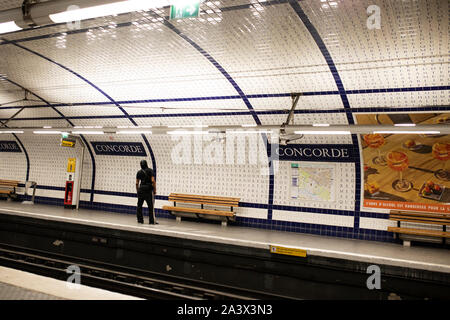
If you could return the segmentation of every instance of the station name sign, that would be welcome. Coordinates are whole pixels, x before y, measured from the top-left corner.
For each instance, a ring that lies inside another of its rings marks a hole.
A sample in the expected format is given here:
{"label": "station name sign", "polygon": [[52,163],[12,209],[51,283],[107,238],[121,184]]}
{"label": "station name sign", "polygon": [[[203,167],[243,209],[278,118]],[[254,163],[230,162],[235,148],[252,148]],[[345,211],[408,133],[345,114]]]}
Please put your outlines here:
{"label": "station name sign", "polygon": [[22,152],[17,142],[15,141],[0,141],[0,152],[15,152],[19,153]]}
{"label": "station name sign", "polygon": [[142,143],[136,142],[91,142],[95,152],[98,155],[123,156],[143,156],[143,157],[147,156],[145,149]]}
{"label": "station name sign", "polygon": [[272,150],[275,150],[277,158],[282,161],[308,161],[331,162],[354,162],[356,158],[354,152],[353,145],[336,145],[318,144],[316,145],[292,144],[280,145],[273,146]]}

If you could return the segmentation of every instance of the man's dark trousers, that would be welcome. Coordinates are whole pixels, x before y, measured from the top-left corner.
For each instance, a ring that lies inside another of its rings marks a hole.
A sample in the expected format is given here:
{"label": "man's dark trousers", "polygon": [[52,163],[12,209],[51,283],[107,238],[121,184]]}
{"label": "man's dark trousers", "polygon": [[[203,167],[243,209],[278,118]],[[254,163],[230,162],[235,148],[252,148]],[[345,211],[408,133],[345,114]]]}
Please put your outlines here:
{"label": "man's dark trousers", "polygon": [[142,211],[144,200],[146,201],[149,211],[149,221],[150,225],[155,223],[153,209],[153,201],[152,197],[153,197],[152,193],[141,193],[143,194],[138,194],[137,213],[137,218],[138,222],[143,223],[143,216]]}

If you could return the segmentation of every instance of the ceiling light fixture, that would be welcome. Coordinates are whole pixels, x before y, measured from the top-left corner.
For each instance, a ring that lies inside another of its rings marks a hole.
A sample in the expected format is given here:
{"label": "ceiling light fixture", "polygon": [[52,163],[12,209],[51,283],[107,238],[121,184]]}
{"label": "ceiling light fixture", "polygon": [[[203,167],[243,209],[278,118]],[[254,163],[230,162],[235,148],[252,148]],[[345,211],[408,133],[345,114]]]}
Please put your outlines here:
{"label": "ceiling light fixture", "polygon": [[60,131],[43,130],[36,130],[38,131],[33,131],[34,134],[62,134],[62,132]]}
{"label": "ceiling light fixture", "polygon": [[49,14],[49,18],[56,23],[63,23],[75,21],[79,21],[94,18],[131,12],[166,6],[170,3],[166,0],[154,0],[150,1],[146,0],[130,0],[126,1],[121,1],[110,3],[71,10],[67,10],[57,13]]}
{"label": "ceiling light fixture", "polygon": [[372,133],[377,134],[440,134],[440,131],[375,131]]}
{"label": "ceiling light fixture", "polygon": [[133,131],[123,130],[121,131],[116,131],[116,134],[136,134],[134,135],[141,134],[152,134],[152,131],[146,130],[148,131]]}
{"label": "ceiling light fixture", "polygon": [[0,131],[0,134],[20,134],[24,133],[24,131],[18,130],[9,130],[7,131]]}
{"label": "ceiling light fixture", "polygon": [[77,134],[94,135],[102,135],[105,133],[102,131],[72,131],[72,134]]}
{"label": "ceiling light fixture", "polygon": [[294,131],[294,134],[300,134],[307,135],[307,134],[311,135],[315,134],[320,135],[340,135],[351,134],[351,132],[349,131],[333,131],[329,130],[331,131]]}
{"label": "ceiling light fixture", "polygon": [[207,134],[210,132],[206,131],[192,131],[180,130],[176,130],[174,131],[168,131],[167,134],[172,135],[183,135],[200,134]]}

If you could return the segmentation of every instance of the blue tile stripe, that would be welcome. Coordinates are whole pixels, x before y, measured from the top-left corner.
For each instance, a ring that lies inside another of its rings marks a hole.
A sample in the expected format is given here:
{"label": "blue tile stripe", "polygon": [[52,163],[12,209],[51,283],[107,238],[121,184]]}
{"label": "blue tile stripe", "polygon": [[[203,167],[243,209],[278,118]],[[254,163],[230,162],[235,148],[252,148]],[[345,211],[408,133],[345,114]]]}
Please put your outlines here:
{"label": "blue tile stripe", "polygon": [[[164,25],[175,33],[191,45],[195,49],[215,67],[227,80],[232,86],[238,94],[241,100],[243,101],[254,120],[257,125],[261,125],[261,122],[249,99],[233,78],[231,76],[211,55],[202,48],[195,42],[182,32],[166,19],[164,21]],[[271,160],[270,149],[268,139],[266,134],[261,134],[267,153],[269,170],[268,203],[271,204],[273,203],[274,191],[274,178],[273,165]],[[271,220],[272,218],[272,209],[268,208],[268,219]]]}
{"label": "blue tile stripe", "polygon": [[244,102],[247,108],[250,112],[256,124],[260,125],[261,123],[256,113],[255,112],[253,107],[247,97],[239,86],[226,70],[207,52],[203,49],[195,42],[183,33],[177,28],[167,20],[165,20],[164,25],[175,33],[187,42],[194,48],[215,67],[227,80],[233,87],[238,94],[240,99]]}
{"label": "blue tile stripe", "polygon": [[[236,217],[236,222],[232,223],[240,226],[272,230],[291,232],[297,232],[313,234],[324,236],[330,236],[364,240],[391,242],[395,241],[391,232],[367,229],[360,229],[356,230],[350,227],[328,226],[328,225],[294,222],[253,218]],[[97,202],[80,201],[80,208],[94,210],[107,211],[134,215],[136,211],[136,206],[125,205]],[[36,196],[35,201],[37,203],[63,206],[63,199],[54,198],[50,197]],[[174,218],[165,211],[160,209],[155,209],[156,217],[165,218]],[[146,215],[148,211],[144,209]]]}
{"label": "blue tile stripe", "polygon": [[[8,78],[4,77],[0,75],[1,79],[5,80],[29,92],[39,99],[45,103],[47,107],[49,107],[57,113],[61,117],[58,119],[63,119],[69,123],[69,125],[74,126],[74,124],[66,117],[65,117],[63,113],[53,106],[46,100],[32,91],[24,87],[18,83]],[[80,135],[80,137],[83,141],[87,149],[91,159],[92,167],[92,172],[91,189],[93,190],[95,187],[95,176],[96,168],[94,155],[89,144],[83,135]],[[27,161],[27,171],[26,178],[28,182],[30,172],[30,161],[28,155],[24,146],[16,136],[16,138],[22,146],[26,155]],[[93,200],[93,195],[95,194],[91,193],[91,203]]]}
{"label": "blue tile stripe", "polygon": [[[13,45],[56,65],[72,74],[92,87],[104,96],[121,110],[121,111],[130,121],[133,125],[138,126],[134,119],[130,117],[128,113],[110,96],[90,81],[78,73],[63,65],[47,57],[42,54],[21,45],[13,41],[8,40],[4,38],[0,38],[5,43]],[[156,164],[156,160],[152,149],[147,139],[143,133],[142,136],[143,139],[151,156],[152,164],[156,177],[157,168]],[[95,165],[93,165],[93,180],[92,184],[95,185]],[[93,193],[91,196],[91,201],[93,201]],[[88,152],[92,155],[92,150]],[[82,138],[84,142],[87,139]],[[57,112],[62,115],[59,110]],[[70,122],[69,123],[73,126]]]}
{"label": "blue tile stripe", "polygon": [[[193,117],[239,116],[250,116],[253,114],[249,111],[226,111],[222,112],[205,112],[183,113],[146,114],[138,114],[131,115],[129,116],[135,119],[144,118],[170,118]],[[445,112],[450,111],[450,106],[429,106],[431,107],[409,108],[408,107],[402,108],[353,108],[352,113],[376,113],[421,112]],[[82,116],[38,117],[29,118],[21,117],[14,118],[10,121],[52,120],[57,120],[68,119],[72,120],[93,119],[127,119],[128,117],[124,115],[91,115],[89,116]],[[295,110],[294,114],[329,114],[344,113],[345,109],[333,109],[311,110],[303,110]],[[257,116],[272,115],[288,115],[288,110],[268,110],[266,111],[256,111]],[[9,119],[7,118],[0,118],[0,122]],[[0,110],[12,107],[1,108],[0,106]],[[41,108],[45,106],[38,106]]]}
{"label": "blue tile stripe", "polygon": [[29,181],[30,169],[30,161],[28,153],[25,147],[21,141],[17,136],[18,135],[14,134],[13,135],[17,141],[20,145],[25,155],[26,159],[26,177],[25,181]]}
{"label": "blue tile stripe", "polygon": [[[240,95],[232,95],[230,96],[214,96],[194,97],[172,98],[149,99],[116,101],[119,105],[134,104],[157,103],[184,102],[202,101],[223,100],[232,100],[241,99]],[[395,88],[373,89],[345,90],[345,94],[350,95],[388,93],[411,92],[442,91],[450,90],[450,86],[429,86],[425,87],[409,87]],[[95,106],[110,105],[114,102],[103,101],[85,101],[87,102],[69,103],[54,103],[50,106],[57,107]],[[399,110],[404,111],[446,111],[450,110],[450,105],[443,106],[407,107],[399,108],[395,106],[395,111]],[[290,97],[290,93],[268,93],[264,94],[253,94],[247,95],[247,99],[256,99],[279,98]],[[351,112],[378,112],[393,111],[393,108],[385,107],[369,107],[361,108],[351,108]],[[339,91],[317,91],[315,92],[303,92],[304,96],[339,95]],[[36,105],[1,107],[3,109],[37,108],[46,107],[49,105],[43,104]],[[336,109],[317,110],[317,112],[345,112],[344,108],[334,108]],[[299,112],[303,111],[308,112],[308,110],[295,110]],[[315,112],[315,110],[309,110],[311,112]],[[255,111],[258,113],[264,111]]]}
{"label": "blue tile stripe", "polygon": [[[0,78],[29,92],[52,108],[55,112],[59,114],[62,119],[66,120],[69,124],[73,126],[72,122],[64,116],[64,114],[54,107],[46,100],[32,91],[24,87],[18,83],[0,75]],[[87,147],[92,162],[93,170],[93,174],[91,187],[94,189],[95,181],[95,161],[93,153],[89,145],[83,135],[79,135]],[[27,163],[27,167],[26,180],[29,181],[30,171],[30,160],[26,149],[15,133],[14,135],[15,137],[21,145],[23,150],[26,156]],[[93,194],[91,194],[91,201],[93,201]]]}
{"label": "blue tile stripe", "polygon": [[[311,22],[297,1],[293,0],[289,0],[289,4],[296,13],[303,23],[315,42],[324,58],[329,68],[339,92],[339,93],[347,118],[349,124],[355,124],[350,104],[342,81],[335,64],[328,50],[319,33],[315,27]],[[354,226],[355,230],[359,228],[359,215],[361,198],[360,197],[361,172],[360,159],[355,164],[355,203]],[[357,135],[352,134],[352,140],[355,151],[359,156],[359,144]]]}
{"label": "blue tile stripe", "polygon": [[[238,203],[240,207],[247,208],[262,209],[266,210],[270,209],[283,211],[302,212],[308,212],[318,214],[325,214],[343,216],[354,216],[354,210],[327,209],[312,207],[306,207],[282,205],[261,203],[244,202],[242,201]],[[98,190],[94,190],[95,194],[121,197],[136,198],[136,193],[114,191]],[[364,212],[360,212],[361,217],[384,219],[388,219],[389,214],[373,212]],[[65,187],[38,185],[36,189],[58,191],[64,191]],[[155,199],[168,201],[168,196],[162,195],[156,195]],[[91,189],[81,189],[81,193],[90,193]]]}

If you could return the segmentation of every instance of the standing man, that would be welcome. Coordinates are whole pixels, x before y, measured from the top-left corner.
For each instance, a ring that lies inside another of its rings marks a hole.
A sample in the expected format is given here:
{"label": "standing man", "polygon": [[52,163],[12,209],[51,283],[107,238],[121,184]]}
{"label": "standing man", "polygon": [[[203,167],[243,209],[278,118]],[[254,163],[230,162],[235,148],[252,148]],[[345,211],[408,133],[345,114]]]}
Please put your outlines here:
{"label": "standing man", "polygon": [[137,172],[136,179],[136,189],[138,197],[137,212],[137,217],[138,223],[144,223],[142,211],[144,200],[146,201],[148,206],[149,212],[149,224],[157,224],[154,217],[153,198],[156,193],[156,183],[153,170],[149,168],[146,160],[141,160],[140,165],[142,169]]}

